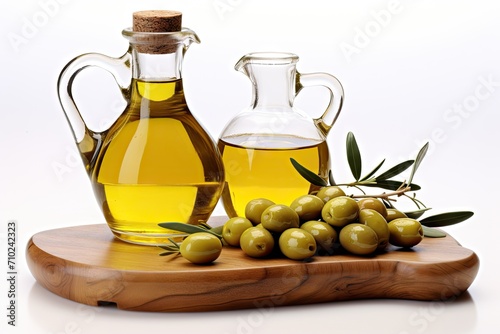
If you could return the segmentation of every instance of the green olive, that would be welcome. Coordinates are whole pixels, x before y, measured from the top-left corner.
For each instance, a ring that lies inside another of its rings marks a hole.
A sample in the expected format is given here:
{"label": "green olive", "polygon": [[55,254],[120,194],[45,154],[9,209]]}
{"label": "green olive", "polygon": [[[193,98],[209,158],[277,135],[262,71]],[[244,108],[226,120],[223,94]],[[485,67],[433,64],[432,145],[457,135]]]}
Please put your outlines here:
{"label": "green olive", "polygon": [[322,217],[324,221],[331,225],[335,227],[342,227],[346,225],[355,221],[358,217],[359,212],[359,208],[357,202],[353,198],[346,196],[340,196],[332,199],[327,202],[324,206],[322,210]]}
{"label": "green olive", "polygon": [[245,230],[241,236],[240,241],[240,246],[244,253],[252,257],[257,258],[264,257],[270,254],[274,247],[274,238],[270,232],[264,228],[255,226]]}
{"label": "green olive", "polygon": [[373,253],[377,248],[379,243],[377,235],[375,231],[370,227],[366,225],[357,223],[352,223],[342,228],[339,235],[340,245],[349,252],[358,255],[368,255]]}
{"label": "green olive", "polygon": [[378,211],[371,209],[361,209],[359,215],[359,223],[366,225],[370,227],[374,230],[377,235],[378,239],[378,249],[381,250],[385,249],[388,245],[389,241],[389,228],[386,220]]}
{"label": "green olive", "polygon": [[334,244],[337,239],[338,235],[336,231],[333,227],[326,223],[321,221],[307,221],[299,227],[309,232],[313,236],[316,241],[317,245],[329,253],[333,253]]}
{"label": "green olive", "polygon": [[211,233],[205,232],[198,232],[189,235],[183,240],[180,246],[180,254],[189,261],[196,264],[204,264],[213,262],[218,258],[222,250],[222,243],[220,239]]}
{"label": "green olive", "polygon": [[252,200],[248,202],[245,208],[245,217],[251,221],[253,225],[258,225],[260,222],[261,216],[263,211],[268,207],[275,204],[274,202],[268,199],[264,198],[258,198]]}
{"label": "green olive", "polygon": [[360,210],[365,209],[372,209],[377,211],[385,218],[387,215],[387,210],[385,206],[381,200],[371,197],[373,198],[363,198],[358,201],[358,205]]}
{"label": "green olive", "polygon": [[406,214],[403,212],[393,208],[388,208],[387,210],[387,214],[386,218],[387,222],[389,222],[395,219],[400,218],[408,218]]}
{"label": "green olive", "polygon": [[287,257],[294,260],[303,260],[312,257],[316,252],[317,248],[315,238],[307,231],[300,228],[290,228],[285,231],[280,235],[279,239],[279,243],[280,251]]}
{"label": "green olive", "polygon": [[281,204],[274,204],[265,209],[262,214],[261,219],[261,223],[264,228],[272,232],[280,233],[284,231],[289,228],[295,228],[299,227],[300,220],[298,215],[293,209],[288,206]]}
{"label": "green olive", "polygon": [[222,233],[223,238],[226,243],[232,246],[239,246],[241,234],[247,229],[253,226],[252,222],[246,218],[242,217],[233,217],[228,220],[223,226]]}
{"label": "green olive", "polygon": [[328,202],[331,199],[341,196],[346,196],[345,192],[339,187],[337,186],[327,186],[321,188],[316,195],[318,197],[323,200],[324,203]]}
{"label": "green olive", "polygon": [[423,238],[423,230],[422,226],[419,221],[409,218],[398,218],[389,222],[388,225],[390,233],[389,243],[393,245],[400,247],[407,247],[409,248],[414,246],[421,242]]}
{"label": "green olive", "polygon": [[301,221],[315,220],[321,218],[321,211],[323,207],[324,203],[320,198],[314,195],[307,194],[309,195],[304,195],[297,198],[291,203],[290,208],[294,210],[298,215]]}

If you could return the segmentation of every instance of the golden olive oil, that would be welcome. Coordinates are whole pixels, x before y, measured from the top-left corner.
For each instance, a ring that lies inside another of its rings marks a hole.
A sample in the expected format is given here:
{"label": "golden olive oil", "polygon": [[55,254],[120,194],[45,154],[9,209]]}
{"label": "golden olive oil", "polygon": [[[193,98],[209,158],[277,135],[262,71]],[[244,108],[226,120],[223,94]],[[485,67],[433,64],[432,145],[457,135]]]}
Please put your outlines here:
{"label": "golden olive oil", "polygon": [[244,217],[246,204],[251,200],[257,198],[267,198],[278,204],[290,205],[295,198],[306,194],[317,188],[312,185],[299,174],[290,162],[290,158],[294,158],[302,165],[326,179],[328,174],[329,166],[329,154],[326,142],[291,136],[273,136],[239,135],[221,138],[218,143],[225,167],[226,181],[222,196],[224,208],[230,217],[239,216]]}
{"label": "golden olive oil", "polygon": [[130,242],[156,244],[168,243],[168,237],[176,234],[157,225],[162,222],[179,222],[194,224],[206,222],[216,205],[221,194],[224,177],[223,166],[216,145],[191,114],[185,102],[181,80],[169,82],[147,82],[133,79],[130,101],[127,109],[103,137],[101,150],[92,172],[95,191],[111,230],[118,237]]}

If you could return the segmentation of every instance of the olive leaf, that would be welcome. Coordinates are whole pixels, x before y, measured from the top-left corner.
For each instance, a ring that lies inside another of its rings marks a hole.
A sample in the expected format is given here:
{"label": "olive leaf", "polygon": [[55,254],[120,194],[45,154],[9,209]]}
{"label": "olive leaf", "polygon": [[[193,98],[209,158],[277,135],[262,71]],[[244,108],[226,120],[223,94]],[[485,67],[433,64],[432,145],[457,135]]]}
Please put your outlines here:
{"label": "olive leaf", "polygon": [[427,217],[421,220],[420,219],[420,223],[428,227],[440,227],[452,225],[459,223],[468,219],[473,216],[473,212],[469,211],[458,211],[456,212],[451,212],[439,214]]}
{"label": "olive leaf", "polygon": [[223,225],[218,226],[214,227],[213,227],[207,223],[201,223],[197,226],[204,228],[202,229],[210,230],[210,231],[215,233],[219,235],[222,235]]}
{"label": "olive leaf", "polygon": [[165,253],[170,252],[174,252],[178,251],[178,247],[173,245],[160,245],[157,247],[163,248],[161,249],[168,251]]}
{"label": "olive leaf", "polygon": [[178,251],[165,251],[167,252],[163,252],[158,255],[160,256],[166,256],[174,254],[179,254]]}
{"label": "olive leaf", "polygon": [[290,158],[290,160],[295,169],[299,172],[299,174],[312,184],[319,186],[327,186],[327,182],[316,174],[306,168],[299,163],[293,158]]}
{"label": "olive leaf", "polygon": [[216,236],[220,239],[223,237],[219,234],[210,229],[205,228],[200,226],[183,223],[177,222],[166,222],[157,224],[161,227],[168,229],[186,233],[191,234],[195,233],[204,232],[210,233]]}
{"label": "olive leaf", "polygon": [[198,225],[196,225],[205,229],[211,229],[212,227],[208,224],[204,222],[203,222]]}
{"label": "olive leaf", "polygon": [[165,256],[173,254],[179,254],[180,248],[180,247],[175,241],[170,238],[166,238],[170,241],[171,244],[165,245],[161,245],[157,246],[159,247],[166,251],[161,253],[160,252],[159,256]]}
{"label": "olive leaf", "polygon": [[[401,181],[391,180],[383,180],[379,181],[377,180],[376,182],[367,184],[363,184],[363,186],[372,187],[376,187],[389,190],[393,190],[394,191],[400,189],[403,183]],[[421,188],[419,185],[415,184],[410,184],[411,190],[414,191],[420,190]]]}
{"label": "olive leaf", "polygon": [[211,227],[210,230],[211,231],[217,234],[222,235],[223,225],[219,225],[221,226]]}
{"label": "olive leaf", "polygon": [[347,136],[346,144],[347,158],[349,166],[351,170],[352,174],[356,181],[359,181],[361,175],[362,163],[359,148],[353,133],[349,132]]}
{"label": "olive leaf", "polygon": [[408,180],[408,184],[411,184],[412,181],[415,173],[427,152],[429,146],[429,142],[427,142],[419,151],[416,158],[415,159],[412,170],[410,176]]}
{"label": "olive leaf", "polygon": [[432,208],[424,208],[422,209],[416,210],[414,211],[404,212],[407,216],[408,218],[417,219],[421,217],[425,212],[431,209]]}
{"label": "olive leaf", "polygon": [[336,186],[336,183],[334,179],[333,174],[331,170],[329,170],[328,174],[329,184],[332,186]]}
{"label": "olive leaf", "polygon": [[426,237],[435,238],[439,238],[446,237],[447,234],[444,232],[440,230],[433,228],[428,227],[426,226],[422,226],[425,238]]}
{"label": "olive leaf", "polygon": [[374,178],[378,181],[381,181],[389,179],[393,177],[394,176],[398,175],[410,167],[414,162],[414,160],[409,160],[402,162],[391,168],[385,172]]}
{"label": "olive leaf", "polygon": [[358,181],[363,181],[367,180],[375,174],[381,167],[385,161],[385,159],[383,159],[372,171]]}

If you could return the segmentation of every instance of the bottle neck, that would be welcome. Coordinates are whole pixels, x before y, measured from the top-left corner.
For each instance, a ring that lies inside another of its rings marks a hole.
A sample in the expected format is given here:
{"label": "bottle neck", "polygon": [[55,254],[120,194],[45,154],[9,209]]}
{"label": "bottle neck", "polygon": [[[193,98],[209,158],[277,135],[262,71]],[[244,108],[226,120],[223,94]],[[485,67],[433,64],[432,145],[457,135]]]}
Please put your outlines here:
{"label": "bottle neck", "polygon": [[138,51],[136,47],[131,46],[132,76],[134,79],[138,79],[144,81],[164,82],[169,81],[175,81],[181,79],[181,71],[184,52],[184,44],[179,44],[175,52],[169,53],[159,54],[143,53]]}
{"label": "bottle neck", "polygon": [[128,51],[131,56],[132,78],[145,81],[175,81],[181,79],[181,71],[184,54],[192,43],[199,43],[199,37],[191,30],[184,27],[181,31],[173,32],[135,32],[130,28],[122,30],[122,35],[128,40],[130,46]]}
{"label": "bottle neck", "polygon": [[295,64],[248,64],[246,71],[253,85],[253,102],[254,108],[265,108],[268,110],[278,109],[281,111],[289,109],[292,107],[295,96],[295,85],[296,69]]}

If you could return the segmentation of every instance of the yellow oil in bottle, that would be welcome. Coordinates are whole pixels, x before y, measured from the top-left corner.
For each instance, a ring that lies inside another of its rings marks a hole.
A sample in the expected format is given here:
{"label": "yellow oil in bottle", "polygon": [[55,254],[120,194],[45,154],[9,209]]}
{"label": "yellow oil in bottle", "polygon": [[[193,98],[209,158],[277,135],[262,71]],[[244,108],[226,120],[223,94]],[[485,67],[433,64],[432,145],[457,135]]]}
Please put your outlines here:
{"label": "yellow oil in bottle", "polygon": [[297,137],[284,136],[278,139],[274,136],[239,135],[219,139],[218,145],[225,165],[226,183],[222,195],[223,205],[229,217],[244,216],[246,204],[251,200],[257,198],[267,198],[278,204],[289,204],[296,198],[318,188],[313,186],[299,174],[290,162],[290,158],[297,160],[300,164],[324,178],[328,176],[329,164],[329,154],[326,142]]}
{"label": "yellow oil in bottle", "polygon": [[102,143],[103,147],[92,172],[94,188],[109,226],[116,236],[129,242],[151,244],[161,244],[168,243],[168,237],[177,236],[175,232],[159,227],[157,223],[174,221],[192,224],[198,224],[207,221],[217,203],[222,191],[224,176],[222,164],[216,145],[190,112],[185,102],[181,80],[169,82],[147,82],[133,79],[129,107],[105,136]]}

